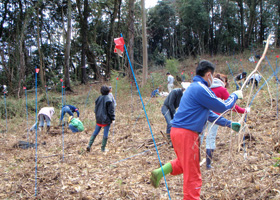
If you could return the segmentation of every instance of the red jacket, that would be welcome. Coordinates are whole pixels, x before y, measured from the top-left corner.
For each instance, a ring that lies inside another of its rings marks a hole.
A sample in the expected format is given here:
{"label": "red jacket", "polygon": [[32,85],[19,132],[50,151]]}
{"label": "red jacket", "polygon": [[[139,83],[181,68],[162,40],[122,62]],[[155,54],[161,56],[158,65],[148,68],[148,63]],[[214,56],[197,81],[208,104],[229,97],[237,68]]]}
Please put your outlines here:
{"label": "red jacket", "polygon": [[[224,85],[222,84],[220,84],[220,80],[215,78],[214,81],[214,83],[212,87],[211,85],[211,89],[215,94],[215,95],[223,100],[229,99],[228,98],[230,95],[226,88],[222,86]],[[236,106],[232,109],[234,112],[241,113],[245,113],[245,108],[242,108],[237,105],[234,105]],[[217,114],[219,114],[218,112]]]}

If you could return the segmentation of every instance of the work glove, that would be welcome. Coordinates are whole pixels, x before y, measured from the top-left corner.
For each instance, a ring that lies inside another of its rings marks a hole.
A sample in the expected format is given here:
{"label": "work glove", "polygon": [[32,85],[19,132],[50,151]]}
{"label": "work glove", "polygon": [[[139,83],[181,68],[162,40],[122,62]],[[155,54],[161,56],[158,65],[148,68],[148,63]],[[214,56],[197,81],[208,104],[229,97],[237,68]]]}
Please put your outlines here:
{"label": "work glove", "polygon": [[243,94],[241,90],[236,90],[238,91],[232,92],[237,95],[238,99],[243,99]]}
{"label": "work glove", "polygon": [[236,122],[232,122],[231,125],[231,127],[234,131],[239,132],[241,125],[240,123]]}
{"label": "work glove", "polygon": [[250,111],[250,107],[246,107],[248,108],[245,108],[245,113],[249,113]]}
{"label": "work glove", "polygon": [[114,121],[113,119],[112,124],[115,124],[115,120]]}

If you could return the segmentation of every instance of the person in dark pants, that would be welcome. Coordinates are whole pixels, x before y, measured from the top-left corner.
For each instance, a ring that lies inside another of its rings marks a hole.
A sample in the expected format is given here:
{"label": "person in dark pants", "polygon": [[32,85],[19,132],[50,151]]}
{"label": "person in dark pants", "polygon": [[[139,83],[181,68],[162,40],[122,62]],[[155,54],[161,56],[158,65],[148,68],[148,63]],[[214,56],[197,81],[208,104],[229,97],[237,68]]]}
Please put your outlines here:
{"label": "person in dark pants", "polygon": [[108,95],[110,90],[108,86],[104,85],[105,86],[102,86],[100,90],[102,95],[97,98],[95,102],[95,111],[96,125],[95,130],[92,135],[90,139],[89,143],[86,149],[89,152],[92,145],[96,137],[99,133],[102,127],[104,127],[104,132],[101,149],[104,153],[107,142],[109,131],[111,123],[114,123],[115,117],[115,107],[112,98]]}
{"label": "person in dark pants", "polygon": [[239,74],[234,78],[236,79],[234,79],[236,86],[236,90],[240,89],[238,88],[241,87],[242,87],[242,80],[244,79],[245,81],[247,74],[247,72],[243,72]]}
{"label": "person in dark pants", "polygon": [[162,107],[161,110],[162,113],[165,118],[167,125],[166,131],[166,135],[168,139],[169,143],[171,143],[170,134],[171,126],[171,121],[173,118],[176,112],[176,110],[179,106],[181,98],[185,89],[186,88],[177,88],[173,90],[172,90],[166,98]]}
{"label": "person in dark pants", "polygon": [[67,113],[71,116],[74,116],[74,114],[72,113],[76,112],[77,114],[78,119],[79,117],[79,109],[72,105],[64,105],[61,110],[61,115],[59,124],[61,125],[63,119],[65,114]]}
{"label": "person in dark pants", "polygon": [[84,127],[82,122],[77,118],[75,118],[72,116],[70,116],[68,120],[69,128],[73,133],[80,132],[84,131]]}
{"label": "person in dark pants", "polygon": [[259,83],[262,77],[262,76],[256,73],[252,75],[249,80],[247,84],[247,86],[248,88],[248,85],[253,84],[253,81],[256,87],[257,89],[259,84]]}

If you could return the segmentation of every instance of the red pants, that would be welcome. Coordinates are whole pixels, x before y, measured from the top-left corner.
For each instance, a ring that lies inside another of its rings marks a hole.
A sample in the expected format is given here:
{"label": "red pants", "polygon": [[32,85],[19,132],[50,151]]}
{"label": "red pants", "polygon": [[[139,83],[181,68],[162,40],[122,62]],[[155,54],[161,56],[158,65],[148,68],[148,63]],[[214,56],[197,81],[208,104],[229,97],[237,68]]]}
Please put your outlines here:
{"label": "red pants", "polygon": [[202,180],[201,176],[199,158],[199,135],[195,132],[191,131],[187,129],[180,128],[176,128],[172,127],[170,134],[175,153],[176,153],[177,157],[175,160],[171,161],[172,167],[172,175],[178,175],[183,173],[184,184],[183,187],[184,196],[184,200],[200,200],[200,193],[202,184]]}

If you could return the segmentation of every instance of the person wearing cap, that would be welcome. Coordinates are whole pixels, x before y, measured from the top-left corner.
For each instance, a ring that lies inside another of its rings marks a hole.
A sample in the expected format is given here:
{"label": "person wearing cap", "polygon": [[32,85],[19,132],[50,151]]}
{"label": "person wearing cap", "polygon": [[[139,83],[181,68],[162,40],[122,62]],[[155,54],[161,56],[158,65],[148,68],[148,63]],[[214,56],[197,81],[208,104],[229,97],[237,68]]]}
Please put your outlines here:
{"label": "person wearing cap", "polygon": [[82,132],[84,129],[83,123],[77,118],[75,118],[72,116],[70,116],[68,120],[69,127],[72,132],[74,133],[78,132]]}
{"label": "person wearing cap", "polygon": [[100,90],[100,91],[102,95],[97,98],[95,102],[95,110],[96,126],[94,131],[91,137],[88,145],[86,149],[89,152],[92,145],[96,137],[99,133],[102,127],[104,128],[104,132],[101,149],[104,153],[107,142],[111,123],[114,123],[115,117],[115,107],[112,100],[108,95],[110,90],[107,85],[103,85]]}
{"label": "person wearing cap", "polygon": [[166,73],[167,77],[167,84],[168,92],[170,93],[172,90],[174,86],[173,82],[174,84],[174,77],[168,72]]}
{"label": "person wearing cap", "polygon": [[71,116],[74,116],[74,114],[72,113],[76,112],[77,114],[78,119],[79,117],[79,109],[72,105],[64,105],[61,110],[61,116],[59,122],[60,126],[62,124],[62,120],[63,120],[65,114],[67,113]]}
{"label": "person wearing cap", "polygon": [[[55,112],[54,107],[45,107],[41,108],[38,114],[39,124],[39,130],[42,130],[44,126],[44,122],[46,122],[47,128],[47,134],[50,131],[51,119],[53,115]],[[30,129],[31,132],[36,129],[37,123],[35,123]]]}
{"label": "person wearing cap", "polygon": [[171,120],[173,119],[176,112],[176,110],[179,106],[183,93],[185,90],[184,86],[183,88],[177,88],[172,90],[166,98],[163,105],[161,109],[161,113],[162,113],[165,119],[167,124],[166,133],[167,138],[170,144],[172,145],[172,143],[170,137],[171,124]]}
{"label": "person wearing cap", "polygon": [[109,90],[110,88],[109,96],[112,100],[115,107],[117,106],[116,100],[115,99],[112,93],[112,86],[108,86]]}
{"label": "person wearing cap", "polygon": [[247,72],[243,72],[239,74],[234,78],[236,79],[234,79],[236,86],[236,90],[240,89],[238,88],[241,87],[242,87],[242,80],[244,79],[245,81],[247,74]]}
{"label": "person wearing cap", "polygon": [[232,122],[214,113],[215,112],[223,113],[225,111],[232,108],[237,100],[243,98],[242,91],[236,91],[232,94],[229,97],[226,101],[221,101],[209,88],[213,82],[213,74],[216,67],[210,62],[205,60],[201,60],[196,69],[196,75],[193,79],[193,81],[183,94],[177,111],[172,121],[171,122],[172,126],[170,134],[174,150],[176,154],[177,158],[166,164],[161,168],[152,171],[150,180],[154,187],[158,187],[161,179],[163,176],[162,170],[166,176],[166,174],[176,175],[183,174],[183,180],[184,182],[183,187],[184,199],[194,199],[199,200],[202,183],[201,173],[200,170],[199,135],[202,131],[207,121],[213,122],[217,119],[216,124],[222,126],[226,126],[233,129],[235,131],[239,131],[240,127],[240,123]]}

